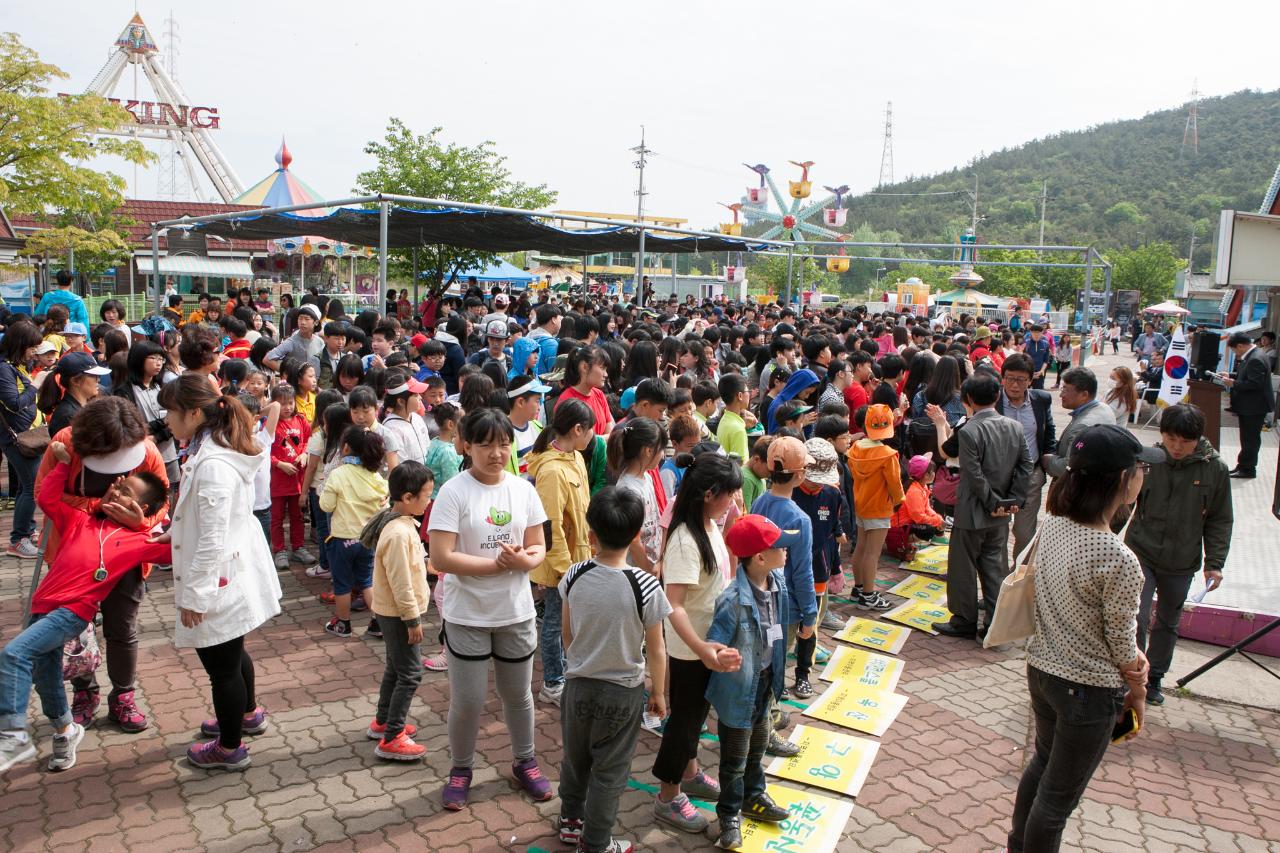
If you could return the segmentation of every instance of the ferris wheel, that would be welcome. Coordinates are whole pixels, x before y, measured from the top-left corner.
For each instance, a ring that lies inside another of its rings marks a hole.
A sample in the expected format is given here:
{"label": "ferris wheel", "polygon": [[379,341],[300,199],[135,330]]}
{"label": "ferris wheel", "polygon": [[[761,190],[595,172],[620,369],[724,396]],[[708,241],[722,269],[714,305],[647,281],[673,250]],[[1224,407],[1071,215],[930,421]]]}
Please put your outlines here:
{"label": "ferris wheel", "polygon": [[[744,164],[759,177],[758,187],[748,187],[740,209],[748,224],[763,222],[772,224],[759,236],[763,239],[781,239],[802,242],[808,237],[829,240],[841,239],[840,233],[832,229],[844,227],[848,214],[841,201],[850,188],[846,184],[838,187],[823,186],[831,194],[815,201],[807,201],[812,194],[812,184],[808,174],[815,161],[789,161],[801,169],[799,181],[788,181],[788,194],[784,197],[771,176],[769,167],[763,164]],[[777,209],[770,205],[771,199]]]}

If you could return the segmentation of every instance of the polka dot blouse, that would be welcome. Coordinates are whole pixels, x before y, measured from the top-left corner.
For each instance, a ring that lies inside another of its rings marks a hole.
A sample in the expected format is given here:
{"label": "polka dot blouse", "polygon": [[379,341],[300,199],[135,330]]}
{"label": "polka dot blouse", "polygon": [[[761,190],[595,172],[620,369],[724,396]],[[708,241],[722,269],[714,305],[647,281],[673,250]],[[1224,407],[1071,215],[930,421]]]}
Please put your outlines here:
{"label": "polka dot blouse", "polygon": [[1114,534],[1082,525],[1062,516],[1043,516],[1035,563],[1036,633],[1028,648],[1028,663],[1042,671],[1076,683],[1104,687],[1120,687],[1124,684],[1118,668],[1137,657],[1136,623],[1144,577],[1137,556]]}

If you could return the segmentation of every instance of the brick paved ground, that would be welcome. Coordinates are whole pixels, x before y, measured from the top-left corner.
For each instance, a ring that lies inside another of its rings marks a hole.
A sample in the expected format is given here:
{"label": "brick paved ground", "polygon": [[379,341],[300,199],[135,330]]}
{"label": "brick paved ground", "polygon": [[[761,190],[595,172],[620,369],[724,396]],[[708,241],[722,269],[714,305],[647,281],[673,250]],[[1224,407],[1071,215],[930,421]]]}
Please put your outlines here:
{"label": "brick paved ground", "polygon": [[[296,567],[282,577],[284,613],[249,640],[257,664],[259,699],[272,713],[269,733],[250,740],[254,765],[246,773],[210,775],[187,767],[183,755],[202,718],[210,715],[206,678],[194,654],[172,648],[172,588],[165,574],[153,579],[141,612],[140,696],[154,726],[145,733],[127,736],[103,724],[89,730],[76,768],[58,776],[44,771],[50,728],[33,713],[42,761],[13,769],[0,783],[0,850],[361,850],[561,850],[550,829],[558,802],[534,805],[509,782],[509,753],[496,699],[488,704],[478,748],[474,805],[463,815],[443,812],[438,796],[449,765],[444,722],[449,695],[446,675],[427,673],[413,712],[429,755],[425,764],[391,765],[376,761],[363,730],[371,717],[383,658],[380,641],[331,639],[320,628],[329,611],[314,598],[323,587]],[[887,734],[837,849],[848,851],[987,851],[1001,848],[1028,742],[1028,705],[1020,653],[980,650],[973,643],[913,633],[900,656],[906,664],[898,689],[912,698]],[[1171,695],[1164,708],[1149,711],[1147,730],[1136,741],[1111,748],[1066,832],[1066,849],[1097,851],[1280,851],[1280,723],[1274,711]],[[633,788],[622,797],[619,832],[647,849],[707,849],[709,840],[653,826],[648,792]],[[32,564],[0,557],[0,643],[15,634]],[[539,758],[554,781],[560,757],[557,709],[537,707]],[[657,738],[643,732],[632,771],[634,781],[648,785]],[[714,769],[717,746],[708,739],[702,757]],[[0,532],[8,532],[8,513],[0,517]]]}

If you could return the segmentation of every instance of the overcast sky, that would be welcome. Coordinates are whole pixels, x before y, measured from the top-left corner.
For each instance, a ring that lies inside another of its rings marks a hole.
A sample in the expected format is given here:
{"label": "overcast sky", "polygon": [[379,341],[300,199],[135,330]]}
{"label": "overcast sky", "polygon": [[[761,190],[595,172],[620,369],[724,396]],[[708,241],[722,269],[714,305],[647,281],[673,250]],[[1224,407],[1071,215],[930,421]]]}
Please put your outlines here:
{"label": "overcast sky", "polygon": [[[716,203],[735,201],[756,178],[741,163],[767,163],[781,182],[798,171],[787,160],[812,160],[814,183],[870,190],[879,176],[885,101],[892,101],[894,176],[932,174],[1034,138],[1184,104],[1194,82],[1208,95],[1280,87],[1280,65],[1275,62],[1275,17],[1261,0],[1204,3],[852,2],[551,2],[332,2],[142,0],[137,8],[161,45],[170,8],[181,30],[177,77],[195,104],[217,106],[223,121],[216,140],[247,187],[270,172],[281,135],[287,137],[297,175],[329,198],[347,194],[368,159],[361,150],[396,115],[417,131],[440,125],[448,139],[467,144],[492,139],[518,178],[559,191],[558,208],[634,212],[636,172],[632,165],[642,123],[655,154],[646,173],[649,211],[707,226],[728,216]],[[1,25],[71,75],[61,89],[83,91],[135,10],[132,1],[7,3]],[[129,195],[156,198],[157,174],[143,171]],[[1211,113],[1201,119],[1201,140],[1231,129],[1215,127]],[[127,72],[116,95],[132,97],[132,78]]]}

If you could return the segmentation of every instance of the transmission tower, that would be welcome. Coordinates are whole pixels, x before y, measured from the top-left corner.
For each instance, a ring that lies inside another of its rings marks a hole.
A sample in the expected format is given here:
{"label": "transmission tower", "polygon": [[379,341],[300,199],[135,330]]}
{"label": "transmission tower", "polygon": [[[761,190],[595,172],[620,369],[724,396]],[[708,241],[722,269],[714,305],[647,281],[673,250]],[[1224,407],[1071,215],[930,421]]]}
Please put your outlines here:
{"label": "transmission tower", "polygon": [[1198,80],[1193,85],[1184,132],[1180,155],[1184,152],[1189,142],[1193,150],[1193,155],[1198,155],[1198,130],[1197,126],[1198,104]]}
{"label": "transmission tower", "polygon": [[882,187],[893,184],[892,116],[892,101],[887,102],[885,113],[884,137],[878,187]]}
{"label": "transmission tower", "polygon": [[[190,181],[181,141],[176,134],[171,134],[165,152],[161,155],[159,167],[157,198],[169,200],[187,200],[194,196],[194,184]],[[165,20],[164,36],[165,40],[165,68],[171,80],[176,78],[176,61],[180,39],[177,22],[171,9],[169,15]]]}

